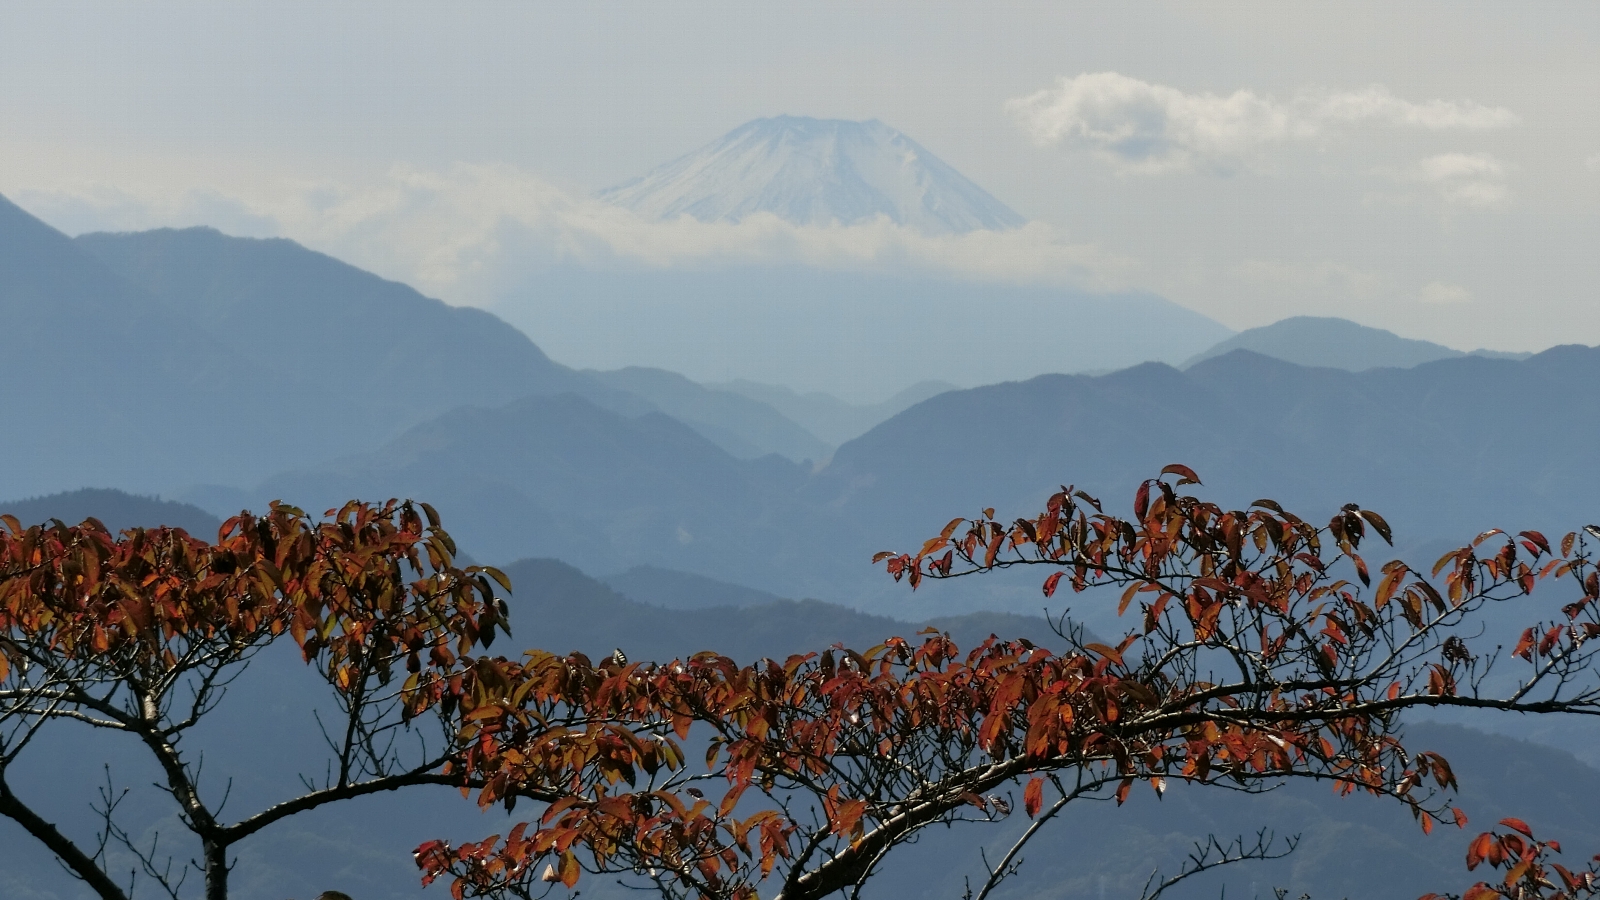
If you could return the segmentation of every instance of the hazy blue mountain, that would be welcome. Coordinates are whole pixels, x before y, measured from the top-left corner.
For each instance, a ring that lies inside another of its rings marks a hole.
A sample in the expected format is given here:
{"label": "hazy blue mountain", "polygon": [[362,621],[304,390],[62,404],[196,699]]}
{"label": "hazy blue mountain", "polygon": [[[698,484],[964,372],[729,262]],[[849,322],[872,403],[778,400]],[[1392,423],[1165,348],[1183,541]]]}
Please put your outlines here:
{"label": "hazy blue mountain", "polygon": [[[631,601],[676,611],[692,611],[696,614],[715,608],[745,607],[726,624],[717,627],[755,630],[776,635],[785,631],[769,620],[771,611],[795,611],[793,602],[763,590],[651,565],[640,565],[598,581]],[[913,626],[899,619],[876,616],[857,618],[858,610],[818,601],[803,601],[827,622],[859,622],[872,627],[851,631],[851,637],[836,637],[828,640],[868,641],[867,647],[889,633],[873,635],[876,628],[898,628],[901,636],[910,636],[923,627],[930,626],[951,632],[962,646],[969,646],[993,634],[1005,637],[1026,636],[1049,646],[1059,640],[1042,615],[979,611],[950,616],[932,616]],[[792,633],[798,647],[815,637],[806,627]],[[904,604],[895,611],[902,616],[915,616],[924,611],[914,604]],[[702,618],[692,617],[685,621],[702,622]]]}
{"label": "hazy blue mountain", "polygon": [[1233,334],[1220,323],[1148,293],[1098,293],[1054,285],[975,281],[924,270],[835,271],[796,265],[745,265],[711,269],[648,269],[619,264],[590,269],[568,264],[532,273],[508,289],[492,310],[536,339],[556,360],[603,371],[638,365],[677,372],[700,384],[718,385],[738,379],[786,386],[801,393],[822,391],[853,403],[874,403],[922,381],[942,381],[967,386],[1030,378],[1043,373],[1119,369],[1152,359],[1177,364]]}
{"label": "hazy blue mountain", "polygon": [[[1191,464],[1206,481],[1201,493],[1238,509],[1259,497],[1273,497],[1310,516],[1330,515],[1344,502],[1357,502],[1386,514],[1401,541],[1414,550],[1431,541],[1463,542],[1485,528],[1567,530],[1600,517],[1600,486],[1590,473],[1600,431],[1600,348],[1558,347],[1524,361],[1462,357],[1361,373],[1302,367],[1242,350],[1203,362],[1184,372],[1154,363],[1099,377],[1058,375],[944,394],[905,411],[838,450],[829,466],[807,483],[807,500],[851,523],[854,537],[835,544],[844,560],[880,549],[915,547],[951,517],[994,506],[1003,517],[1034,513],[1060,484],[1076,484],[1124,511],[1138,483],[1172,461]],[[922,602],[1002,602],[1015,609],[1037,604],[1037,578],[1029,574],[924,588]],[[882,597],[902,592],[877,582]]]}
{"label": "hazy blue mountain", "polygon": [[0,475],[0,496],[41,494],[99,484],[148,493],[196,484],[246,485],[284,468],[286,461],[312,461],[365,449],[411,425],[467,402],[501,403],[526,394],[577,391],[610,408],[637,415],[653,405],[554,364],[520,331],[480,310],[453,308],[287,241],[229,238],[207,228],[68,238],[0,197],[0,353],[22,378],[0,397],[0,414],[14,426],[7,449],[11,464]]}
{"label": "hazy blue mountain", "polygon": [[[711,650],[747,663],[763,656],[781,660],[791,654],[819,651],[837,643],[864,650],[891,636],[912,637],[929,625],[949,632],[961,647],[973,646],[995,633],[1010,637],[1026,637],[1048,647],[1059,641],[1043,617],[997,613],[938,618],[917,623],[816,600],[787,600],[768,595],[756,602],[692,608],[670,608],[643,602],[563,562],[551,559],[520,560],[503,568],[515,587],[510,602],[514,639],[557,652],[578,651],[597,659],[620,646],[631,659],[664,661]],[[701,579],[700,584],[729,599],[749,599],[738,586]]]}
{"label": "hazy blue mountain", "polygon": [[632,600],[658,607],[677,610],[701,609],[715,607],[737,607],[776,603],[786,599],[766,591],[721,581],[704,576],[651,565],[639,565],[622,572],[598,579],[613,590]]}
{"label": "hazy blue mountain", "polygon": [[436,505],[462,548],[484,562],[497,563],[532,555],[555,556],[594,571],[648,563],[728,576],[764,552],[791,552],[794,530],[806,530],[805,520],[793,499],[809,470],[776,456],[740,461],[679,421],[658,412],[630,418],[599,407],[575,394],[529,397],[499,408],[463,407],[416,426],[374,451],[276,475],[252,492],[258,503],[270,498],[295,498],[298,506],[321,509],[349,498],[417,497]]}
{"label": "hazy blue mountain", "polygon": [[861,435],[883,421],[917,403],[956,388],[952,383],[937,381],[919,382],[878,403],[853,404],[822,392],[799,393],[784,386],[738,379],[706,387],[740,394],[764,402],[826,441],[838,445]]}
{"label": "hazy blue mountain", "polygon": [[756,213],[770,213],[786,221],[806,225],[851,224],[879,217],[933,233],[1004,229],[1025,223],[1019,215],[904,134],[875,119],[865,122],[781,116],[750,121],[702,148],[600,193],[600,197],[651,218],[670,219],[687,216],[703,221],[738,221]]}
{"label": "hazy blue mountain", "polygon": [[[1200,363],[1185,372],[1153,363],[1098,377],[1058,375],[947,393],[911,408],[843,447],[812,485],[853,515],[942,523],[949,514],[991,505],[1022,513],[1067,479],[1120,504],[1141,480],[1168,462],[1185,461],[1206,477],[1207,491],[1232,504],[1271,495],[1303,507],[1355,502],[1394,511],[1397,525],[1431,534],[1459,523],[1503,519],[1568,522],[1594,511],[1600,492],[1585,468],[1600,440],[1600,348],[1565,346],[1519,361],[1464,356],[1404,369],[1378,369],[1360,373],[1300,366],[1241,350]],[[972,457],[974,436],[982,436],[983,457]]]}
{"label": "hazy blue mountain", "polygon": [[193,322],[162,310],[148,292],[122,279],[61,234],[0,197],[0,353],[11,376],[0,396],[0,419],[8,424],[5,451],[8,463],[0,473],[0,496],[38,495],[97,483],[137,490],[158,490],[194,461],[202,470],[228,467],[206,460],[225,459],[232,444],[233,456],[268,466],[274,435],[246,442],[230,430],[247,418],[225,404],[212,385],[230,376],[234,362],[215,336]]}
{"label": "hazy blue mountain", "polygon": [[1342,318],[1300,316],[1284,319],[1270,325],[1246,330],[1185,361],[1180,368],[1187,368],[1201,361],[1242,349],[1305,366],[1328,367],[1354,371],[1383,367],[1407,368],[1435,360],[1472,355],[1503,359],[1524,359],[1532,354],[1477,350],[1470,354],[1428,341],[1403,338],[1385,330],[1364,326]]}
{"label": "hazy blue mountain", "polygon": [[597,387],[588,379],[550,360],[527,336],[484,310],[449,305],[285,239],[236,238],[208,228],[83,235],[73,241],[122,277],[148,290],[166,312],[194,321],[223,338],[241,368],[272,367],[308,381],[348,422],[347,429],[366,436],[399,429],[464,403],[499,404],[530,394],[577,391],[638,414],[651,406]]}
{"label": "hazy blue mountain", "polygon": [[182,528],[201,539],[214,540],[222,522],[217,517],[196,506],[155,497],[133,495],[116,489],[86,488],[74,491],[10,501],[0,502],[0,513],[13,515],[25,526],[48,523],[52,518],[73,526],[91,517],[98,519],[114,534],[128,528],[166,526]]}
{"label": "hazy blue mountain", "polygon": [[807,460],[821,462],[831,454],[833,447],[767,403],[736,391],[721,390],[697,384],[678,374],[658,369],[631,367],[612,371],[584,373],[600,383],[647,400],[663,412],[683,422],[737,458],[755,458],[774,452],[797,462]]}
{"label": "hazy blue mountain", "polygon": [[[256,502],[279,496],[316,509],[352,497],[425,497],[440,508],[465,549],[489,563],[533,555],[559,557],[594,572],[653,565],[792,597],[815,597],[910,618],[993,609],[1029,612],[1042,606],[1033,572],[926,586],[914,596],[867,562],[875,551],[915,547],[952,517],[994,506],[1005,515],[1031,514],[1057,486],[1070,482],[1124,510],[1137,483],[1171,462],[1186,462],[1205,478],[1204,494],[1236,508],[1267,495],[1316,518],[1352,500],[1386,514],[1406,548],[1431,555],[1488,527],[1567,529],[1596,519],[1600,487],[1588,473],[1600,430],[1600,348],[1561,347],[1524,361],[1463,357],[1361,373],[1298,366],[1242,350],[1205,361],[1186,372],[1153,363],[1098,377],[1057,375],[944,393],[911,407],[840,447],[827,466],[815,472],[774,457],[738,460],[687,426],[658,412],[630,419],[572,395],[531,398],[497,409],[463,408],[421,424],[378,450],[273,477],[255,491]],[[1100,608],[1092,598],[1056,599],[1088,609]]]}

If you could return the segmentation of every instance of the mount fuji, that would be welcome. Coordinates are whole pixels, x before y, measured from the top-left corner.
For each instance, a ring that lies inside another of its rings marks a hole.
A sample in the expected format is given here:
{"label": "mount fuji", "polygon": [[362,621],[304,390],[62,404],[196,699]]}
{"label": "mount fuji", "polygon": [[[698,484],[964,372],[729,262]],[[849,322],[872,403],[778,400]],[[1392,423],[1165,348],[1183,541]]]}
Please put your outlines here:
{"label": "mount fuji", "polygon": [[856,121],[781,116],[750,121],[700,149],[599,193],[599,197],[650,218],[734,222],[762,211],[800,225],[856,224],[883,216],[892,222],[930,233],[956,233],[1017,227],[1027,220],[907,136],[878,120]]}

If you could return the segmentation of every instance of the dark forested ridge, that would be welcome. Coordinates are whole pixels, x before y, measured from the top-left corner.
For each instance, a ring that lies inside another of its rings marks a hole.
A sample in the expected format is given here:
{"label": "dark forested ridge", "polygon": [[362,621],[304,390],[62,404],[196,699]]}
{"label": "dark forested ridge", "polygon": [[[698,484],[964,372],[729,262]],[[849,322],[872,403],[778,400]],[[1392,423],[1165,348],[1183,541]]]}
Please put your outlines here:
{"label": "dark forested ridge", "polygon": [[[1206,494],[1235,507],[1267,495],[1309,515],[1326,515],[1350,501],[1384,513],[1405,542],[1435,537],[1462,541],[1488,526],[1571,528],[1596,516],[1600,487],[1589,471],[1600,436],[1600,349],[1566,345],[1522,361],[1465,357],[1362,373],[1299,366],[1241,350],[1203,362],[1185,372],[1154,363],[1099,377],[1055,375],[945,394],[914,407],[839,449],[829,467],[807,486],[816,502],[839,509],[873,533],[907,544],[955,515],[991,505],[1006,513],[1027,514],[1060,484],[1070,482],[1115,504],[1125,503],[1139,481],[1169,462],[1182,460],[1203,476]],[[982,435],[982,453],[972,450],[973,435]]]}
{"label": "dark forested ridge", "polygon": [[120,490],[101,488],[85,488],[80,490],[36,497],[0,502],[0,513],[13,515],[25,526],[47,523],[54,519],[71,526],[92,517],[99,519],[113,535],[127,528],[166,526],[182,528],[202,540],[214,540],[222,522],[217,517],[196,506],[153,497],[132,495]]}

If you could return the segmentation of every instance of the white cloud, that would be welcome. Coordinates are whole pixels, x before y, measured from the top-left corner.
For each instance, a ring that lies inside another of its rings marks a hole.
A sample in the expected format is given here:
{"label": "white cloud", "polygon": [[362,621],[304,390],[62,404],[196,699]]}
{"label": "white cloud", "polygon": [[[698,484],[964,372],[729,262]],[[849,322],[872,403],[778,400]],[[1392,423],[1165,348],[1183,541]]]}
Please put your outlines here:
{"label": "white cloud", "polygon": [[[1127,288],[1136,263],[1094,244],[1073,242],[1059,229],[1037,222],[1003,232],[930,235],[883,219],[849,226],[796,226],[765,213],[734,223],[648,220],[622,208],[560,188],[508,166],[458,165],[444,172],[397,166],[384,176],[359,185],[326,182],[286,184],[247,198],[202,190],[211,209],[230,209],[234,221],[251,224],[248,234],[281,235],[453,302],[486,305],[534,271],[563,263],[691,268],[753,263],[798,263],[825,268],[910,267],[963,277],[1066,284],[1095,289]],[[157,188],[147,196],[93,187],[31,194],[39,215],[67,231],[126,230],[213,222],[194,218],[205,207],[169,204]]]}
{"label": "white cloud", "polygon": [[95,231],[130,231],[156,227],[174,227],[211,226],[233,235],[253,237],[277,237],[279,224],[269,217],[254,212],[244,203],[213,189],[197,188],[142,194],[98,184],[90,184],[72,188],[43,190],[25,189],[16,192],[14,198],[19,205],[70,235]]}
{"label": "white cloud", "polygon": [[1436,100],[1415,102],[1396,97],[1381,86],[1372,86],[1363,91],[1336,93],[1317,99],[1303,99],[1297,102],[1310,120],[1326,123],[1348,123],[1375,122],[1398,126],[1423,128],[1429,130],[1484,130],[1510,127],[1519,121],[1513,112],[1502,107],[1491,107],[1471,101],[1454,101]]}
{"label": "white cloud", "polygon": [[1150,173],[1198,169],[1225,170],[1268,147],[1318,137],[1343,126],[1376,125],[1433,130],[1478,130],[1508,127],[1518,121],[1511,111],[1470,101],[1410,101],[1395,96],[1379,85],[1355,92],[1306,94],[1285,102],[1242,89],[1225,96],[1208,93],[1188,93],[1170,86],[1150,83],[1111,71],[1061,78],[1056,86],[1008,101],[1005,106],[1037,143],[1088,150],[1129,171]]}
{"label": "white cloud", "polygon": [[1134,171],[1157,172],[1215,163],[1238,155],[1262,144],[1284,140],[1293,126],[1286,112],[1274,104],[1242,89],[1225,98],[1209,94],[1187,94],[1168,86],[1152,84],[1109,71],[1062,79],[1056,87],[1009,101],[1006,106],[1038,144],[1058,144],[1089,149]]}
{"label": "white cloud", "polygon": [[1418,296],[1419,301],[1426,304],[1443,305],[1449,305],[1467,303],[1472,300],[1472,294],[1466,289],[1458,285],[1448,284],[1436,281],[1428,284],[1421,289]]}
{"label": "white cloud", "polygon": [[1500,205],[1510,198],[1510,192],[1505,182],[1506,166],[1491,155],[1450,152],[1421,159],[1411,177],[1430,186],[1447,202],[1468,206],[1485,207]]}

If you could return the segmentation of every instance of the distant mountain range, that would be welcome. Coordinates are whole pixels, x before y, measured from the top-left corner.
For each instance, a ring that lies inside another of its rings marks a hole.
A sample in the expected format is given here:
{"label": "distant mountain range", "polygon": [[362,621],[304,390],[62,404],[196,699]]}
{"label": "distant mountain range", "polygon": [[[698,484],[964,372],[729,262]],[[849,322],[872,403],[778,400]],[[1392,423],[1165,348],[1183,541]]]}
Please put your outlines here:
{"label": "distant mountain range", "polygon": [[853,224],[877,217],[932,233],[996,230],[1022,225],[1026,220],[904,134],[876,120],[862,122],[789,116],[751,120],[702,148],[600,193],[600,197],[651,218],[735,222],[758,213],[769,213],[791,223],[806,225]]}
{"label": "distant mountain range", "polygon": [[1030,514],[1059,485],[1071,482],[1122,509],[1138,482],[1172,461],[1184,461],[1202,473],[1205,494],[1236,508],[1267,495],[1315,518],[1353,500],[1388,516],[1405,548],[1428,555],[1435,541],[1462,541],[1486,527],[1564,529],[1600,518],[1600,486],[1587,474],[1600,434],[1600,348],[1560,347],[1522,361],[1464,357],[1357,373],[1299,366],[1241,349],[1181,370],[1153,363],[1098,377],[1058,375],[939,394],[908,408],[840,448],[817,470],[776,456],[741,460],[666,413],[625,416],[573,394],[527,398],[498,408],[461,408],[419,425],[366,453],[287,471],[238,494],[233,509],[284,496],[309,507],[331,506],[349,497],[423,496],[439,507],[464,548],[486,563],[553,555],[590,571],[615,572],[642,565],[689,572],[787,597],[817,597],[867,609],[919,608],[923,615],[952,614],[985,607],[1027,612],[1040,606],[1034,578],[999,578],[939,585],[911,595],[867,563],[876,550],[914,547],[951,517],[993,505],[1005,515]]}
{"label": "distant mountain range", "polygon": [[[468,555],[507,567],[513,579],[513,645],[657,658],[710,647],[747,658],[870,640],[932,624],[970,643],[991,632],[1049,641],[1036,574],[941,583],[913,594],[868,563],[874,550],[915,547],[951,517],[994,505],[1003,516],[1031,513],[1057,485],[1070,481],[1123,510],[1136,483],[1174,460],[1197,468],[1206,495],[1233,506],[1271,495],[1315,519],[1352,500],[1387,514],[1403,546],[1395,554],[1420,562],[1490,526],[1560,530],[1600,518],[1600,486],[1591,473],[1600,434],[1600,347],[1556,347],[1525,359],[1476,356],[1332,319],[1295,319],[1235,336],[1154,297],[1123,306],[1079,296],[1075,332],[1046,315],[1058,292],[999,294],[1035,312],[1010,324],[1020,339],[1090,344],[1119,329],[1191,364],[1144,363],[1099,376],[1052,374],[1006,382],[990,359],[952,354],[949,375],[976,388],[920,383],[881,403],[853,403],[771,382],[702,377],[640,367],[578,372],[550,360],[526,335],[482,311],[456,309],[286,241],[246,241],[205,229],[67,238],[0,199],[0,350],[14,374],[0,400],[8,431],[0,491],[0,509],[30,522],[99,516],[111,529],[168,522],[203,535],[224,515],[280,497],[315,511],[353,497],[411,496],[435,502]],[[1340,854],[1307,854],[1226,877],[1241,896],[1251,881],[1364,897],[1378,878],[1399,898],[1463,883],[1461,834],[1418,841],[1404,812],[1294,787],[1269,797],[1200,803],[1179,787],[1160,802],[1141,794],[1114,818],[1067,820],[1052,838],[1077,848],[1069,857],[1040,853],[1005,897],[1095,898],[1126,893],[1128,873],[1174,859],[1190,838],[1271,824]],[[240,858],[238,896],[252,900],[314,894],[313,881],[336,873],[368,898],[418,894],[406,851],[438,827],[481,836],[485,820],[444,791],[422,807],[363,805],[370,830],[312,818],[275,832]],[[1412,736],[1451,755],[1475,823],[1536,810],[1540,828],[1578,848],[1600,847],[1600,820],[1582,800],[1600,789],[1600,775],[1566,754],[1458,728],[1419,723]],[[244,758],[236,790],[259,799],[289,784],[308,749],[281,744],[302,665],[266,657],[235,689],[250,713],[208,735],[220,759]],[[809,328],[853,329],[852,304],[900,279],[804,274],[765,289],[799,308],[818,285],[825,317],[773,338],[800,343]],[[931,837],[891,874],[899,897],[943,897],[962,875],[943,837]],[[58,869],[10,851],[22,838],[0,821],[0,896],[76,897]],[[112,749],[93,735],[44,755],[24,784],[95,780]],[[1050,601],[1105,634],[1122,624],[1093,593]],[[928,284],[928,302],[961,328],[976,286]],[[924,337],[916,317],[862,338],[861,356]],[[1593,730],[1575,726],[1538,734],[1595,760]],[[64,826],[92,829],[89,811],[58,809]],[[1023,825],[1020,818],[990,833],[998,843]]]}
{"label": "distant mountain range", "polygon": [[[678,374],[658,369],[629,367],[606,372],[592,371],[585,373],[600,383],[645,399],[684,423],[734,456],[748,460],[774,453],[796,461],[823,462],[832,454],[833,446],[774,407],[746,393],[697,384]],[[889,415],[884,415],[868,424],[868,428]],[[867,430],[862,428],[845,439]]]}
{"label": "distant mountain range", "polygon": [[[247,487],[284,468],[285,459],[309,463],[361,451],[459,405],[499,405],[524,396],[574,393],[621,415],[640,415],[660,408],[651,400],[552,362],[523,333],[483,310],[449,306],[288,241],[232,238],[205,228],[66,237],[0,197],[0,355],[29,378],[0,394],[0,416],[30,427],[14,429],[7,449],[12,464],[0,472],[0,497],[23,497],[93,485],[113,485],[137,492],[191,490],[195,496],[230,496],[201,486]],[[663,372],[680,390],[646,391],[727,448],[744,456],[789,451],[798,458],[824,458],[831,447],[749,397],[706,391]],[[706,396],[732,405],[738,413],[705,409]]]}
{"label": "distant mountain range", "polygon": [[879,423],[922,401],[957,388],[948,382],[936,381],[919,382],[878,403],[866,404],[851,404],[823,392],[800,393],[786,386],[760,383],[746,380],[736,380],[728,382],[708,384],[708,388],[722,390],[762,401],[820,438],[836,446],[863,434]]}
{"label": "distant mountain range", "polygon": [[1472,355],[1498,359],[1525,359],[1533,354],[1476,350],[1469,353],[1426,341],[1402,338],[1390,332],[1337,318],[1300,316],[1281,320],[1273,324],[1243,331],[1186,360],[1180,367],[1187,368],[1203,361],[1241,349],[1305,366],[1334,368],[1355,371],[1384,367],[1407,368],[1436,360]]}
{"label": "distant mountain range", "polygon": [[[875,550],[917,543],[933,525],[988,505],[1023,512],[1066,479],[1117,502],[1140,479],[1175,459],[1193,464],[1230,503],[1270,494],[1315,510],[1356,499],[1390,514],[1405,537],[1459,537],[1453,523],[1567,525],[1596,506],[1584,465],[1596,443],[1596,350],[1563,347],[1524,361],[1471,357],[1429,344],[1422,351],[1454,355],[1407,369],[1420,344],[1339,320],[1296,319],[1244,334],[1245,342],[1312,365],[1331,360],[1373,370],[1358,374],[1296,365],[1239,349],[1180,370],[1148,364],[1101,377],[1055,375],[958,391],[930,383],[874,407],[747,381],[696,383],[673,372],[638,368],[579,373],[551,361],[524,335],[484,312],[450,307],[286,241],[242,240],[204,229],[67,238],[8,204],[0,205],[0,301],[14,326],[0,335],[19,370],[41,373],[31,389],[0,395],[8,420],[34,423],[12,439],[13,465],[0,473],[0,497],[24,497],[94,485],[187,499],[219,517],[279,496],[308,508],[329,508],[351,497],[420,496],[437,503],[469,552],[488,563],[552,555],[599,573],[650,564],[787,595],[871,606],[895,591],[865,561]],[[992,603],[1029,610],[1033,591],[983,587],[920,599],[947,613]]]}
{"label": "distant mountain range", "polygon": [[1241,349],[1182,370],[1152,363],[1099,377],[1056,375],[944,394],[909,409],[838,449],[830,465],[806,484],[811,504],[835,511],[885,547],[913,547],[949,518],[993,505],[1006,516],[1031,514],[1059,484],[1074,483],[1124,509],[1138,483],[1170,462],[1183,461],[1202,474],[1205,494],[1238,509],[1264,495],[1312,515],[1329,515],[1345,502],[1358,502],[1387,516],[1401,541],[1466,540],[1487,527],[1568,529],[1600,518],[1600,484],[1590,473],[1600,436],[1600,349],[1566,345],[1520,361],[1469,356],[1439,360],[1407,369],[1379,368],[1359,373],[1300,366]]}

